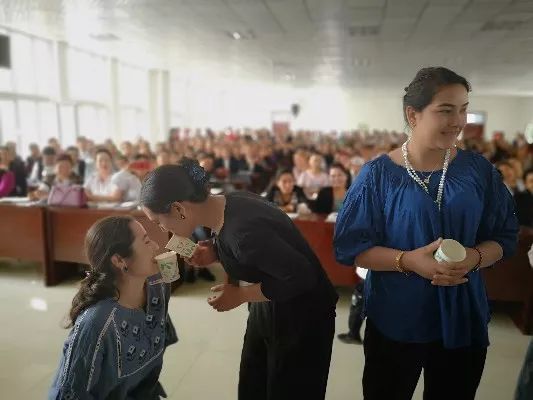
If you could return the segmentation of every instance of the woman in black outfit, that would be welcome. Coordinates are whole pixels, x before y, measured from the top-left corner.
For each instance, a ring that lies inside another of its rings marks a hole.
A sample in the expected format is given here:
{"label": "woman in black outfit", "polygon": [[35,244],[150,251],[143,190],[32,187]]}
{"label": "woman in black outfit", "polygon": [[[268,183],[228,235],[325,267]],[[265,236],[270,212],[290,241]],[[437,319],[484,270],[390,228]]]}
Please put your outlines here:
{"label": "woman in black outfit", "polygon": [[351,181],[351,176],[349,171],[340,163],[333,163],[330,168],[329,173],[331,186],[323,187],[318,193],[316,200],[310,202],[309,204],[312,211],[316,213],[324,214],[328,214],[332,212],[338,212],[342,205],[343,204],[347,189],[350,187]]}
{"label": "woman in black outfit", "polygon": [[254,284],[241,287],[224,283],[213,288],[214,295],[207,302],[218,311],[228,311],[248,301],[250,312],[242,351],[238,391],[240,400],[325,399],[331,354],[337,295],[315,254],[292,221],[277,207],[258,196],[248,193],[236,192],[222,196],[209,195],[205,171],[195,161],[184,159],[180,165],[161,166],[149,174],[143,183],[140,200],[147,217],[162,228],[183,237],[189,237],[196,226],[205,226],[215,232],[215,242],[201,243],[189,262],[198,266],[207,266],[218,260],[232,280],[241,280]]}

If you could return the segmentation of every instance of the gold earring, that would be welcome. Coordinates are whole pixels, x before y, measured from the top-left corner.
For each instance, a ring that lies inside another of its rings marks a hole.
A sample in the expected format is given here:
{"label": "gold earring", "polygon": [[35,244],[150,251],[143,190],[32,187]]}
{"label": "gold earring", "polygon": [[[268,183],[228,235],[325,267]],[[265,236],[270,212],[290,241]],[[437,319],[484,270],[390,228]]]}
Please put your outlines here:
{"label": "gold earring", "polygon": [[182,214],[180,214],[181,219],[184,220],[186,217]]}

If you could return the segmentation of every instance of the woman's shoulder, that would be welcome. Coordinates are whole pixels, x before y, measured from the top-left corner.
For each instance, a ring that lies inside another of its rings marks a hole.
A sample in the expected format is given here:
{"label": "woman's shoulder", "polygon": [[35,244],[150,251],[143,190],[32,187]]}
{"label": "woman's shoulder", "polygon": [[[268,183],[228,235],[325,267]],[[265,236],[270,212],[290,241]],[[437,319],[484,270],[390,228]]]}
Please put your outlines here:
{"label": "woman's shoulder", "polygon": [[74,324],[73,331],[79,331],[86,337],[92,337],[97,338],[103,331],[108,331],[117,308],[117,302],[112,299],[106,299],[100,301],[84,310],[77,318]]}
{"label": "woman's shoulder", "polygon": [[457,165],[462,173],[466,172],[465,171],[465,167],[470,168],[472,173],[476,174],[479,178],[491,179],[492,175],[498,172],[494,165],[487,159],[481,154],[474,152],[470,150],[466,150],[458,149],[457,160]]}

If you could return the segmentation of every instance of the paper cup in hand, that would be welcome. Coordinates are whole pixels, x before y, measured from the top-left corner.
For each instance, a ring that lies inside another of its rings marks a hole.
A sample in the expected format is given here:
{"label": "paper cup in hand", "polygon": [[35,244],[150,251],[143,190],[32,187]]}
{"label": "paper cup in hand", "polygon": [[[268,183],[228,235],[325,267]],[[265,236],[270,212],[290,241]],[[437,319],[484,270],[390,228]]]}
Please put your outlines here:
{"label": "paper cup in hand", "polygon": [[191,258],[195,251],[198,245],[191,240],[187,238],[182,237],[173,234],[173,236],[164,248],[174,251],[179,254],[183,257],[187,258]]}
{"label": "paper cup in hand", "polygon": [[464,247],[458,242],[452,239],[444,239],[434,255],[435,260],[439,262],[447,262],[451,263],[463,261],[466,257],[466,251]]}
{"label": "paper cup in hand", "polygon": [[156,262],[157,262],[164,282],[169,283],[178,280],[180,277],[177,261],[177,257],[176,252],[170,251],[159,255],[155,257]]}

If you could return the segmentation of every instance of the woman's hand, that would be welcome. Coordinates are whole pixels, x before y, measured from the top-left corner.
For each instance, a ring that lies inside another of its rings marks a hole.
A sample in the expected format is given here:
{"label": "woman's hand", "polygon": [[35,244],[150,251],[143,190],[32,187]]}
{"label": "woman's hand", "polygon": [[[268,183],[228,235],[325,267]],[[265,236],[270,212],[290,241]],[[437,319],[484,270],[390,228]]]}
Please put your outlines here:
{"label": "woman's hand", "polygon": [[413,272],[431,281],[433,285],[444,286],[454,286],[462,284],[469,280],[464,277],[466,274],[463,263],[458,263],[450,264],[437,262],[434,258],[434,253],[440,246],[442,240],[440,237],[438,240],[426,246],[405,253],[402,259],[402,263],[405,270]]}
{"label": "woman's hand", "polygon": [[211,291],[217,295],[208,298],[208,302],[213,308],[219,312],[228,311],[233,309],[241,305],[244,301],[241,288],[230,284],[221,284],[211,288]]}
{"label": "woman's hand", "polygon": [[432,280],[432,284],[440,286],[447,286],[447,282],[449,282],[450,278],[454,278],[463,277],[467,281],[465,277],[478,263],[480,261],[478,252],[472,248],[466,248],[467,255],[464,261],[453,263],[442,262],[438,263],[445,268],[443,273],[440,272],[435,275]]}
{"label": "woman's hand", "polygon": [[193,254],[190,258],[183,258],[189,264],[196,267],[205,267],[210,265],[217,261],[218,257],[217,252],[213,243],[211,240],[207,240],[198,242],[198,246]]}

